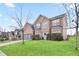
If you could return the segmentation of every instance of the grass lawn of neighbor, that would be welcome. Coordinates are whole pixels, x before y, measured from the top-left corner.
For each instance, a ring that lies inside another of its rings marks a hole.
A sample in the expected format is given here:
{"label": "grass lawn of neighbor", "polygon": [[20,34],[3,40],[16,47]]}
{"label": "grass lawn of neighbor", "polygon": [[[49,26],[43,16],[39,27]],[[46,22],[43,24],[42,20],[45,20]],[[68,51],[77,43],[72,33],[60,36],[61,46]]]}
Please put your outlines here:
{"label": "grass lawn of neighbor", "polygon": [[11,56],[79,56],[79,49],[77,52],[74,48],[74,42],[75,40],[74,39],[76,38],[70,37],[71,38],[67,41],[57,41],[43,40],[33,40],[25,41],[25,43],[23,46],[22,42],[10,45],[2,47],[0,47],[0,50],[4,52],[6,55]]}

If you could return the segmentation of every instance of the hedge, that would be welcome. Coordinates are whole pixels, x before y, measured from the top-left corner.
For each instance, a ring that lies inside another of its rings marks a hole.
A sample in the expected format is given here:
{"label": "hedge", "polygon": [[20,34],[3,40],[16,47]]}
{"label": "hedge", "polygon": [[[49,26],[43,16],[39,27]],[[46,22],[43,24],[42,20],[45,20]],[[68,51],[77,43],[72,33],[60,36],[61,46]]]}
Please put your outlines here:
{"label": "hedge", "polygon": [[50,34],[47,35],[47,39],[49,40],[54,40],[59,41],[63,40],[63,37],[61,33],[52,33],[51,35],[51,39],[50,38]]}

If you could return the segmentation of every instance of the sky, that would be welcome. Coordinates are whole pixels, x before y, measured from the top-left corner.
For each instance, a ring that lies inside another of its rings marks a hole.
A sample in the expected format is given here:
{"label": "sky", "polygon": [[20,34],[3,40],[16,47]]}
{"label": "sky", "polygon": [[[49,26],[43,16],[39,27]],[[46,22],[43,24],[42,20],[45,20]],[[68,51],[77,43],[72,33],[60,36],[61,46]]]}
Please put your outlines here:
{"label": "sky", "polygon": [[[66,12],[65,7],[64,9],[63,5],[58,3],[59,4],[55,3],[23,3],[25,4],[19,3],[14,4],[12,3],[0,3],[0,28],[1,28],[5,31],[10,31],[15,29],[10,26],[17,26],[16,20],[15,22],[11,17],[15,17],[15,13],[17,13],[20,18],[20,13],[19,15],[20,11],[21,6],[22,8],[22,10],[23,14],[22,12],[23,16],[23,25],[28,21],[28,22],[33,24],[33,23],[37,18],[40,14],[44,16],[47,16],[49,18],[62,14]],[[29,20],[25,20],[27,19],[25,18],[29,17]]]}

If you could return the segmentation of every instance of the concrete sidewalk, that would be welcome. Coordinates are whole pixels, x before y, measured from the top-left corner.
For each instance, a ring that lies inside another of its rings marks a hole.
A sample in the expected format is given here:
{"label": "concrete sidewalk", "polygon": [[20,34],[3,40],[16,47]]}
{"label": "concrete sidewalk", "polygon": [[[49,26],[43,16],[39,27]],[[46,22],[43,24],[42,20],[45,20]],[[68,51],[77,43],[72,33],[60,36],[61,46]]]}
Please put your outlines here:
{"label": "concrete sidewalk", "polygon": [[0,56],[8,56],[6,54],[1,51],[0,52]]}
{"label": "concrete sidewalk", "polygon": [[0,46],[0,47],[3,46],[7,46],[8,45],[17,43],[23,41],[21,40],[17,41],[14,41],[5,43],[1,43]]}

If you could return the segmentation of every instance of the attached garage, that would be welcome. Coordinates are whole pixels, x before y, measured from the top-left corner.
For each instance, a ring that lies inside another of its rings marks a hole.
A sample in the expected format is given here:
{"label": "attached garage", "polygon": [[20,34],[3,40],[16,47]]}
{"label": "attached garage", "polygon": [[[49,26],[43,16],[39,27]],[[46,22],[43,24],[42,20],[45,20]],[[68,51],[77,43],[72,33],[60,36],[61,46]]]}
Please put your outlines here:
{"label": "attached garage", "polygon": [[25,34],[24,37],[25,40],[32,40],[32,35],[30,34]]}
{"label": "attached garage", "polygon": [[32,25],[28,23],[26,23],[24,27],[24,39],[28,40],[32,40],[32,33],[33,35]]}

